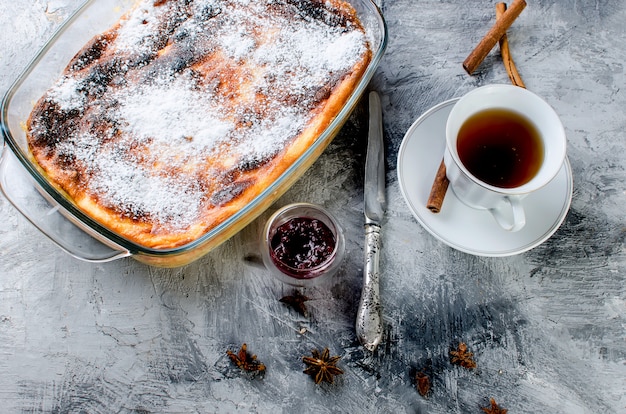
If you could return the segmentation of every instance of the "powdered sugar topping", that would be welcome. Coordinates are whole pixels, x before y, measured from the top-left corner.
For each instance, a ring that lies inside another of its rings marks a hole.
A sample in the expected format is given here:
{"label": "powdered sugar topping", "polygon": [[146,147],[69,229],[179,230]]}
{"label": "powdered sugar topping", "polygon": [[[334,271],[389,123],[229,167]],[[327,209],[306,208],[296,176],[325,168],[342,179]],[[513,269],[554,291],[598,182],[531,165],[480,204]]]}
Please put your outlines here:
{"label": "powdered sugar topping", "polygon": [[117,114],[123,131],[130,134],[143,143],[150,139],[154,144],[169,145],[180,145],[186,142],[191,148],[186,151],[201,152],[211,148],[222,138],[228,135],[235,127],[233,123],[219,118],[216,114],[218,110],[207,97],[203,96],[204,92],[191,90],[188,83],[181,79],[177,79],[173,82],[133,88],[120,94]]}
{"label": "powdered sugar topping", "polygon": [[[72,158],[84,171],[83,184],[103,203],[131,218],[146,219],[171,231],[183,231],[200,217],[204,209],[221,199],[215,195],[224,193],[224,187],[211,188],[214,172],[274,156],[305,128],[311,117],[311,110],[344,74],[351,69],[368,48],[364,33],[333,14],[329,3],[312,14],[306,10],[313,2],[298,0],[230,1],[196,0],[189,2],[166,2],[164,6],[155,6],[153,1],[144,1],[122,21],[115,38],[107,47],[108,58],[116,72],[109,73],[98,65],[63,77],[47,96],[63,112],[80,112],[82,128],[69,133],[55,148],[66,159]],[[93,127],[84,127],[85,119],[94,121]],[[99,82],[94,94],[93,81]]]}
{"label": "powdered sugar topping", "polygon": [[70,111],[82,107],[86,102],[86,97],[77,90],[79,83],[75,78],[69,77],[64,77],[49,91],[50,98],[56,102],[63,110]]}

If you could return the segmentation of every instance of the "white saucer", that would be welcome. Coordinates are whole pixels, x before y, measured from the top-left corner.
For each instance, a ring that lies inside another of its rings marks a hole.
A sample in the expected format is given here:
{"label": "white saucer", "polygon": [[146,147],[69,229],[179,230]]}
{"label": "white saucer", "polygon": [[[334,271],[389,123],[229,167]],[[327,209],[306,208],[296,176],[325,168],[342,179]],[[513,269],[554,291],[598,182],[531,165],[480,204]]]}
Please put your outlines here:
{"label": "white saucer", "polygon": [[571,168],[567,157],[562,168],[554,179],[543,188],[527,196],[523,201],[526,214],[526,225],[519,232],[508,232],[499,226],[489,212],[470,208],[457,199],[452,190],[448,189],[440,213],[436,214],[426,208],[426,204],[435,175],[443,156],[445,145],[445,128],[448,115],[458,99],[453,99],[433,107],[416,120],[406,133],[398,153],[397,170],[401,191],[411,211],[422,226],[437,238],[453,248],[473,255],[499,257],[518,254],[534,248],[552,236],[562,223],[568,211],[572,199],[573,185]]}

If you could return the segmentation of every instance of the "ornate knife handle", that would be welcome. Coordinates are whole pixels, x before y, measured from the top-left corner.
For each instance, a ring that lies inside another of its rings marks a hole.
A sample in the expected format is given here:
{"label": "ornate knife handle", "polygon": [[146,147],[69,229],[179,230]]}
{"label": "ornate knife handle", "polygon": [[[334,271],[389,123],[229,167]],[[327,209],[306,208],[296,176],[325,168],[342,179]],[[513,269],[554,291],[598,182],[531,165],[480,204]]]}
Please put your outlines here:
{"label": "ornate knife handle", "polygon": [[381,246],[380,231],[380,226],[376,224],[368,223],[365,226],[365,265],[363,277],[363,287],[357,314],[356,331],[358,337],[362,345],[369,351],[374,351],[382,339],[382,327],[381,308],[379,290],[379,254]]}

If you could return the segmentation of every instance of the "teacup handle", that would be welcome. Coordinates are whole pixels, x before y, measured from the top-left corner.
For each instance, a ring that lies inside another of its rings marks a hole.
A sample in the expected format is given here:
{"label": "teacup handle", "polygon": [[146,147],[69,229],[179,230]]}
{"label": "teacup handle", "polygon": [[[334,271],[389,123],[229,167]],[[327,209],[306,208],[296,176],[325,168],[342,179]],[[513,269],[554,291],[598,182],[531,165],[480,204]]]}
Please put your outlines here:
{"label": "teacup handle", "polygon": [[526,220],[523,206],[519,197],[515,197],[505,196],[504,199],[511,210],[511,214],[506,214],[502,211],[506,206],[500,206],[496,208],[490,208],[489,210],[499,225],[506,231],[515,232],[520,230],[525,226]]}

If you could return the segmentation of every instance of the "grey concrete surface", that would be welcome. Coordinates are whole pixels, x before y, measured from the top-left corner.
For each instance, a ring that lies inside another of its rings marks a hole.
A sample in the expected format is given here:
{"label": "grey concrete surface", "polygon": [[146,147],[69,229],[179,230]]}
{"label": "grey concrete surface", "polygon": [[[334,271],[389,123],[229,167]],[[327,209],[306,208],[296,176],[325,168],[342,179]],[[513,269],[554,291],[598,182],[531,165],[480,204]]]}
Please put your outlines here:
{"label": "grey concrete surface", "polygon": [[[460,65],[494,20],[495,1],[388,0],[381,3],[390,33],[389,46],[371,86],[382,95],[387,152],[388,212],[384,227],[381,284],[385,329],[383,344],[371,355],[358,344],[354,328],[363,264],[363,219],[364,113],[360,107],[327,151],[275,206],[223,245],[196,262],[178,269],[150,268],[128,258],[105,264],[84,263],[61,252],[0,196],[0,412],[172,413],[209,412],[362,413],[480,413],[492,397],[511,413],[626,413],[626,292],[625,288],[626,124],[626,0],[531,1],[508,33],[514,58],[527,87],[543,96],[561,115],[568,137],[568,155],[573,169],[574,191],[571,208],[562,226],[547,242],[525,253],[505,258],[478,257],[454,250],[430,235],[412,216],[400,192],[396,172],[397,153],[405,133],[414,120],[432,106],[484,84],[509,82],[495,49],[472,77]],[[256,233],[274,208],[295,201],[320,203],[337,215],[346,229],[347,257],[340,272],[326,286],[305,289],[308,311],[306,318],[278,301],[293,291],[244,258],[253,252]],[[4,93],[42,44],[80,2],[76,0],[0,1],[0,92]],[[324,346],[342,357],[338,365],[346,372],[332,384],[315,385],[303,372],[302,356]],[[234,368],[225,353],[245,343],[268,368],[264,375],[251,377]],[[449,350],[461,341],[466,342],[478,365],[473,371],[450,364]],[[416,391],[414,376],[421,369],[431,377],[432,388],[426,399]]]}

